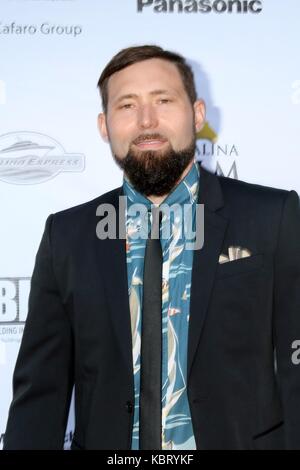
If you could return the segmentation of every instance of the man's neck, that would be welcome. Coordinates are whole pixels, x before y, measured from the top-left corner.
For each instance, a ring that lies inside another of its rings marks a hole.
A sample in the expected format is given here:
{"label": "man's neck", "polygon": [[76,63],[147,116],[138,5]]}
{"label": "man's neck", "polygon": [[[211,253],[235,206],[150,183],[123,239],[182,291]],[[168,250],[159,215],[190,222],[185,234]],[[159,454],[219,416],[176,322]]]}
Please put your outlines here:
{"label": "man's neck", "polygon": [[[157,196],[153,195],[147,196],[149,200],[151,200],[152,203],[156,205],[160,205],[168,195],[170,193],[166,193],[166,194],[161,196]],[[186,168],[183,172],[178,180],[175,184],[174,187],[176,187],[185,177],[188,173],[192,167],[194,163],[194,159],[193,159]]]}

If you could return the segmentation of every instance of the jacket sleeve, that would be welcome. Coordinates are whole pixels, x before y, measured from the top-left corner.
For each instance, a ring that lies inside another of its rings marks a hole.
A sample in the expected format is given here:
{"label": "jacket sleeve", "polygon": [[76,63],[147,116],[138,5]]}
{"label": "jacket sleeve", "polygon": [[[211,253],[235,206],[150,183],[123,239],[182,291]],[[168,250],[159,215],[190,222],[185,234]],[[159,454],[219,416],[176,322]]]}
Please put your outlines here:
{"label": "jacket sleeve", "polygon": [[36,257],[32,278],[28,306],[28,314],[13,376],[13,397],[9,412],[8,420],[4,440],[4,449],[62,449],[64,444],[64,438],[70,404],[73,385],[73,355],[72,332],[70,322],[62,302],[56,282],[53,267],[51,240],[51,233],[54,216],[50,215],[47,219],[44,231]]}
{"label": "jacket sleeve", "polygon": [[295,359],[295,347],[300,340],[300,210],[299,197],[295,191],[289,191],[286,196],[282,212],[274,263],[274,311],[275,342],[277,365],[277,372],[283,406],[286,449],[300,449],[300,364]]}

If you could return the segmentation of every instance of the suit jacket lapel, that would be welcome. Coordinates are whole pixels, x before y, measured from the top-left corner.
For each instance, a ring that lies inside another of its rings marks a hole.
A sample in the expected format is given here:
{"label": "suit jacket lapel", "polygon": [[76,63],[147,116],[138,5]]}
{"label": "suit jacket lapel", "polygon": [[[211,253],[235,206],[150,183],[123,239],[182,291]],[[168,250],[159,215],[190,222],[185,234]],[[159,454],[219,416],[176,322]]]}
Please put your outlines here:
{"label": "suit jacket lapel", "polygon": [[116,344],[120,347],[121,353],[124,359],[124,366],[128,372],[130,381],[133,381],[132,341],[131,332],[131,323],[129,303],[127,270],[126,249],[126,239],[119,237],[119,196],[123,196],[123,189],[121,187],[109,193],[109,198],[105,199],[104,203],[114,205],[116,212],[116,239],[96,240],[96,245],[97,259],[103,280],[108,307],[111,315],[112,324],[115,331],[116,339]]}
{"label": "suit jacket lapel", "polygon": [[200,170],[200,184],[198,200],[198,204],[204,204],[204,244],[201,250],[195,250],[193,260],[191,291],[188,348],[187,378],[189,378],[197,347],[201,336],[208,307],[209,301],[213,286],[215,272],[217,267],[219,255],[221,252],[222,245],[228,220],[216,213],[216,210],[221,208],[224,204],[221,187],[218,178],[201,167]]}

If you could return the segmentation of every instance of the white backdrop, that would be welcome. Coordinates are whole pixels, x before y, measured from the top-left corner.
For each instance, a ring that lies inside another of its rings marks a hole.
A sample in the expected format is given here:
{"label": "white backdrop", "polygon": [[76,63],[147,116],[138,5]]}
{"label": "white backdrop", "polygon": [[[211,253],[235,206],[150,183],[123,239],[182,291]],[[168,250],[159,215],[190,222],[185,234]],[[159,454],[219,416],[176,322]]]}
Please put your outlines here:
{"label": "white backdrop", "polygon": [[[0,253],[0,449],[2,445],[12,390],[11,380],[25,321],[30,281],[37,249],[48,214],[87,201],[121,184],[123,176],[111,157],[109,147],[99,138],[96,121],[101,105],[96,84],[104,66],[119,49],[133,45],[151,43],[182,53],[194,68],[198,93],[207,103],[207,125],[198,141],[198,156],[206,167],[221,174],[255,183],[300,191],[300,89],[299,34],[300,0],[263,0],[259,2],[234,2],[230,13],[230,0],[176,0],[172,11],[172,0],[0,0]],[[74,424],[71,410],[66,439],[66,448],[70,443]],[[248,11],[237,12],[237,3],[248,4]],[[262,6],[260,13],[251,12],[250,7],[256,8]]]}

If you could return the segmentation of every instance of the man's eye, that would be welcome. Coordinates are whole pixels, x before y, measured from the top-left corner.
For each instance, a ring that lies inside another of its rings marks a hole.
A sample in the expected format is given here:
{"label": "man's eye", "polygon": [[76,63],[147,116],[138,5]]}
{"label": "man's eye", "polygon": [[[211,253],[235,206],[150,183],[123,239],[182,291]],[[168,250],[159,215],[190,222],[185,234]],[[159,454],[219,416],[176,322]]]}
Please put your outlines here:
{"label": "man's eye", "polygon": [[159,99],[160,103],[167,104],[165,103],[169,103],[172,101],[169,99],[160,99],[160,101]]}
{"label": "man's eye", "polygon": [[128,104],[121,105],[120,108],[121,109],[130,109],[132,105],[133,104],[126,103]]}

